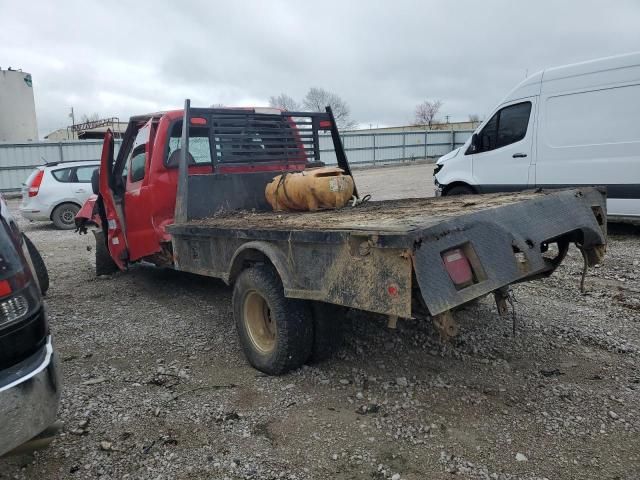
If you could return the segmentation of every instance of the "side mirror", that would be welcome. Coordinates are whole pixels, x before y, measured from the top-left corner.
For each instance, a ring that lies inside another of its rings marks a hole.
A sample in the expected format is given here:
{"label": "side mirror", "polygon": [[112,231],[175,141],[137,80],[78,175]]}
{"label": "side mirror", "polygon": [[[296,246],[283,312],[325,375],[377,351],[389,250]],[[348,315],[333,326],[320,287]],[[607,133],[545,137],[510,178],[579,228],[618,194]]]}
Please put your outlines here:
{"label": "side mirror", "polygon": [[100,172],[99,174],[99,169],[95,169],[92,175],[91,182],[92,190],[94,194],[98,195],[99,193],[99,178]]}

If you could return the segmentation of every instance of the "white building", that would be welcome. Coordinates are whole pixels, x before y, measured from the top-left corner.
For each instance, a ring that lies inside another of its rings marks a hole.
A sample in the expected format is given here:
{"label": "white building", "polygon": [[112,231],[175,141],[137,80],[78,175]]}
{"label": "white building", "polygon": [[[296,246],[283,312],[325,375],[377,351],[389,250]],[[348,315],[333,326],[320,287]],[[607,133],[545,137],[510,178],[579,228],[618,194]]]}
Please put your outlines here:
{"label": "white building", "polygon": [[16,143],[34,141],[38,141],[38,136],[32,79],[30,74],[22,71],[10,69],[6,70],[0,69],[0,142],[11,142]]}

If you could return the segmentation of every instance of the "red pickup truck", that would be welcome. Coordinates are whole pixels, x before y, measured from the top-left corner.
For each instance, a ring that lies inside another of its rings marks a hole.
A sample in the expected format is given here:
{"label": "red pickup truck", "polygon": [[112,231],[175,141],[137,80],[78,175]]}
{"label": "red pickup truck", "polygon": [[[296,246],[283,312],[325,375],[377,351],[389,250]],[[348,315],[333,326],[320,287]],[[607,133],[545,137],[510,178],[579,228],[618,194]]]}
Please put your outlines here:
{"label": "red pickup truck", "polygon": [[326,112],[284,112],[272,109],[192,109],[187,101],[183,110],[132,117],[116,158],[111,132],[105,138],[99,175],[92,181],[95,194],[77,215],[78,230],[86,232],[88,224],[96,224],[96,274],[124,270],[140,260],[189,272],[220,278],[232,286],[234,319],[244,352],[252,366],[271,374],[281,374],[321,355],[334,336],[341,315],[325,314],[330,304],[385,314],[393,326],[398,318],[427,317],[444,337],[456,333],[453,308],[493,292],[500,312],[505,312],[508,285],[550,275],[562,261],[571,243],[578,245],[590,265],[602,260],[606,238],[605,194],[594,187],[557,191],[359,203],[356,189],[354,205],[337,210],[297,213],[272,212],[264,197],[265,186],[279,173],[303,170],[320,164],[319,135],[324,132],[332,136],[336,162],[347,174],[351,172],[330,107]]}

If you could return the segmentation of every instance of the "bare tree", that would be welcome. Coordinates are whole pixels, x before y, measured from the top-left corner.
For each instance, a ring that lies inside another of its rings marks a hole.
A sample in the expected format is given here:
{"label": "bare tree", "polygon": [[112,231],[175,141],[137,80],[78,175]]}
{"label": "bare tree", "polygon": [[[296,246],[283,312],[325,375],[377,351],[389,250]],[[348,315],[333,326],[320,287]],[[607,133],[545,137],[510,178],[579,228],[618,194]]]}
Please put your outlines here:
{"label": "bare tree", "polygon": [[474,123],[479,123],[480,121],[480,116],[477,114],[469,114],[468,119],[469,122]]}
{"label": "bare tree", "polygon": [[300,106],[298,102],[290,96],[282,92],[279,96],[271,96],[269,99],[269,107],[279,108],[288,111],[300,111]]}
{"label": "bare tree", "polygon": [[430,130],[439,111],[443,104],[440,100],[432,101],[427,100],[417,106],[415,112],[415,125],[423,126],[427,126]]}
{"label": "bare tree", "polygon": [[80,117],[80,123],[83,123],[94,122],[101,119],[101,117],[99,113],[95,112],[94,113],[90,115],[84,114]]}
{"label": "bare tree", "polygon": [[211,108],[225,108],[225,105],[221,103],[215,103],[210,105]]}
{"label": "bare tree", "polygon": [[321,88],[315,87],[311,87],[307,93],[302,103],[305,110],[316,111],[324,111],[326,106],[330,106],[333,112],[338,129],[354,129],[358,124],[350,117],[350,107],[342,98],[335,94]]}

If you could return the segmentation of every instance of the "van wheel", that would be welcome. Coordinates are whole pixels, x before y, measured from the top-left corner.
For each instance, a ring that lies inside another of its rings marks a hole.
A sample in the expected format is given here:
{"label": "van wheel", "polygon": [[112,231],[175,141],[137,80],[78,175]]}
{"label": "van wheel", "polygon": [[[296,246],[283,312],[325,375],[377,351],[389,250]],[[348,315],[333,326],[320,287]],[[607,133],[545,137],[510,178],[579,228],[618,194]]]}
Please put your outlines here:
{"label": "van wheel", "polygon": [[45,263],[39,252],[35,246],[27,236],[23,234],[26,247],[31,258],[34,269],[39,283],[41,293],[44,297],[48,291],[50,282],[47,268]]}
{"label": "van wheel", "polygon": [[64,203],[54,208],[51,218],[56,228],[64,230],[75,229],[75,217],[79,210],[80,209],[78,205],[71,203]]}
{"label": "van wheel", "polygon": [[110,255],[105,239],[103,230],[94,231],[94,234],[96,243],[95,252],[95,267],[97,276],[103,275],[107,275],[117,272],[118,268]]}
{"label": "van wheel", "polygon": [[234,286],[232,303],[235,322],[243,351],[249,362],[254,368],[271,375],[278,375],[302,366],[311,354],[313,339],[313,320],[308,302],[284,297],[283,287],[275,269],[269,266],[251,267],[241,273]]}
{"label": "van wheel", "polygon": [[453,187],[447,191],[446,196],[465,195],[472,195],[476,193],[469,187],[464,185],[458,185]]}

